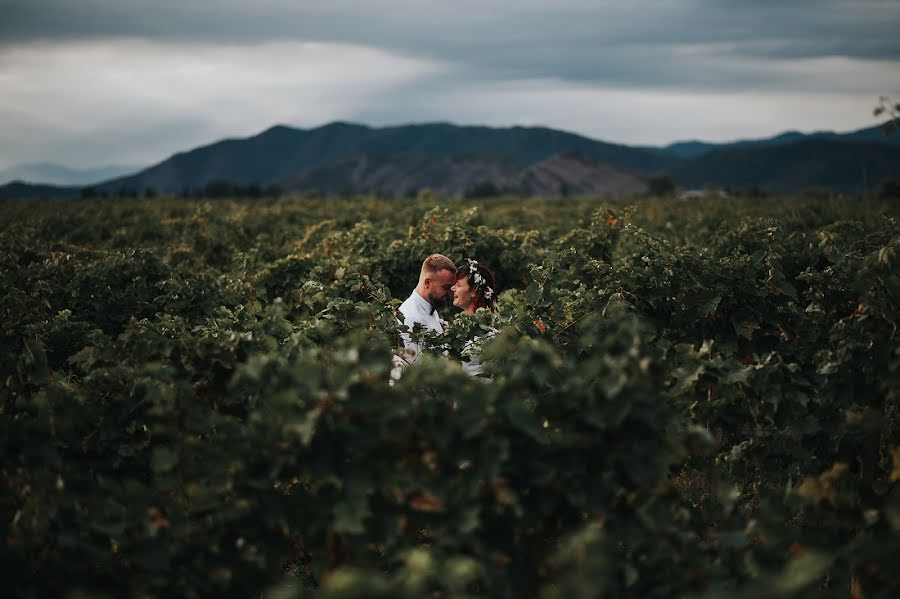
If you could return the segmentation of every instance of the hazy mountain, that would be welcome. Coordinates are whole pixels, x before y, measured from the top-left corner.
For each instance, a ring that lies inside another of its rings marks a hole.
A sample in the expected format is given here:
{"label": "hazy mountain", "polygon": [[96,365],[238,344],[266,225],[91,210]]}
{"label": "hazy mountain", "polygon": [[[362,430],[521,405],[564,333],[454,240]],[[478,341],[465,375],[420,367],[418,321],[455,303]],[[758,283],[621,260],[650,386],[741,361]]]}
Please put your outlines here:
{"label": "hazy mountain", "polygon": [[465,195],[495,195],[499,193],[526,195],[568,195],[619,196],[640,193],[646,189],[645,179],[634,172],[575,154],[556,154],[530,166],[522,167],[492,155],[472,154],[452,156],[436,156],[419,152],[382,156],[362,155],[324,165],[298,177],[288,177],[276,183],[284,189],[315,190],[325,193],[348,193],[363,192],[394,196],[412,196],[422,189],[429,188],[446,196]]}
{"label": "hazy mountain", "polygon": [[0,170],[0,184],[15,181],[64,186],[75,186],[91,184],[139,171],[141,167],[119,165],[82,169],[74,169],[62,165],[49,163],[38,163],[17,165]]}
{"label": "hazy mountain", "polygon": [[617,167],[610,164],[593,160],[577,154],[558,154],[529,167],[519,175],[517,189],[524,194],[531,195],[614,196],[624,196],[641,194],[647,190],[646,176]]}
{"label": "hazy mountain", "polygon": [[825,187],[849,193],[862,194],[867,187],[870,192],[881,179],[900,176],[900,146],[881,143],[840,141],[833,139],[812,137],[793,142],[770,145],[739,145],[715,149],[667,170],[666,174],[679,185],[686,187],[700,187],[708,183],[735,189],[756,186],[775,192],[795,192],[808,187]]}
{"label": "hazy mountain", "polygon": [[[430,124],[377,128],[345,123],[334,123],[308,130],[277,126],[251,138],[226,140],[176,155],[135,175],[112,180],[97,186],[101,190],[114,192],[122,188],[142,192],[149,189],[163,193],[178,193],[186,189],[201,188],[212,181],[225,180],[239,184],[287,182],[286,189],[299,189],[315,179],[318,188],[331,188],[320,181],[328,173],[344,172],[348,162],[359,161],[365,156],[364,169],[398,159],[397,169],[411,169],[406,163],[413,155],[419,168],[427,162],[434,173],[443,159],[452,159],[460,169],[470,155],[489,156],[493,162],[515,169],[524,169],[557,154],[572,153],[633,171],[652,172],[677,164],[681,159],[661,152],[601,142],[570,133],[537,127],[499,128]],[[423,177],[412,173],[417,182]],[[362,190],[352,182],[346,185]]]}
{"label": "hazy mountain", "polygon": [[475,185],[490,182],[498,188],[507,188],[519,171],[509,163],[489,155],[437,156],[418,152],[387,155],[359,155],[320,166],[298,176],[287,177],[279,181],[278,185],[286,189],[313,190],[325,193],[346,193],[369,192],[392,196],[402,196],[415,195],[420,189],[429,188],[446,195],[463,193]]}
{"label": "hazy mountain", "polygon": [[881,143],[900,146],[900,135],[886,136],[880,127],[876,126],[845,133],[838,133],[831,131],[821,131],[810,133],[803,133],[796,131],[790,131],[768,138],[719,143],[714,143],[695,140],[676,142],[660,148],[655,148],[670,154],[684,158],[694,158],[716,149],[721,149],[752,146],[770,146],[812,139],[824,139],[834,141]]}

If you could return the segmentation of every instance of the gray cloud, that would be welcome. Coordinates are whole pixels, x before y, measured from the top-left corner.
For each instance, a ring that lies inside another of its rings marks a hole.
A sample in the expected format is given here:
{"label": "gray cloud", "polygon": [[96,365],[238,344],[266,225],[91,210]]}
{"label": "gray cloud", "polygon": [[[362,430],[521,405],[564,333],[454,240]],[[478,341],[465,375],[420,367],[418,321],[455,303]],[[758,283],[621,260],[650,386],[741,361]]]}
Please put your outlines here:
{"label": "gray cloud", "polygon": [[[8,44],[34,40],[88,39],[117,36],[184,42],[256,44],[276,40],[322,41],[366,45],[394,52],[455,63],[484,77],[551,77],[572,81],[602,81],[628,85],[678,85],[725,89],[767,87],[765,76],[751,79],[734,66],[739,62],[793,60],[837,55],[862,60],[900,60],[900,2],[871,0],[823,0],[735,2],[716,0],[599,2],[595,0],[543,2],[525,0],[432,2],[393,0],[302,2],[291,0],[262,0],[254,3],[232,0],[157,0],[153,2],[125,2],[118,0],[5,0],[0,25],[0,40]],[[731,59],[727,69],[716,61],[724,55]]]}
{"label": "gray cloud", "polygon": [[0,0],[0,164],[48,159],[79,167],[117,162],[150,163],[176,151],[225,137],[252,134],[276,122],[312,127],[337,118],[382,124],[437,120],[496,125],[539,124],[564,128],[612,141],[654,144],[692,136],[718,140],[769,135],[787,128],[845,130],[874,123],[865,120],[878,94],[900,95],[900,2],[869,0],[726,1],[722,0],[379,0],[359,1],[237,0]]}

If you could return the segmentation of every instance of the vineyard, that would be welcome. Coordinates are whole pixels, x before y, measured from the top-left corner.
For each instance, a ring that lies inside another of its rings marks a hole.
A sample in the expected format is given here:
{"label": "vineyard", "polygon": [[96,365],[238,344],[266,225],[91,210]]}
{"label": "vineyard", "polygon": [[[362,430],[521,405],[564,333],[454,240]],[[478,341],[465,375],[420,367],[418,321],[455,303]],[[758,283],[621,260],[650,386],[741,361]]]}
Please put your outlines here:
{"label": "vineyard", "polygon": [[[424,194],[418,199],[296,197],[277,200],[110,199],[0,203],[0,443],[0,574],[11,597],[543,597],[900,597],[900,433],[897,416],[900,379],[900,204],[853,199],[561,200],[520,199],[446,200]],[[449,327],[422,361],[391,385],[391,356],[400,343],[396,309],[414,288],[422,260],[433,251],[490,265],[497,276],[499,312],[466,317],[444,310]],[[481,356],[488,379],[472,378],[461,367],[459,354],[470,338],[496,328]]]}

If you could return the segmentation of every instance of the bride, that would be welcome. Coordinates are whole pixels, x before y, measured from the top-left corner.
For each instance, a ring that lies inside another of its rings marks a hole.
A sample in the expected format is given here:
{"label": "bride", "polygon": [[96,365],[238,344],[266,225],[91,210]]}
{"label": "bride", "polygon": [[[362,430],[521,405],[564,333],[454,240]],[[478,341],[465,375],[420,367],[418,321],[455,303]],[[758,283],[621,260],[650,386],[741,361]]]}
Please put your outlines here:
{"label": "bride", "polygon": [[[494,275],[490,269],[471,259],[466,259],[465,263],[457,268],[456,281],[451,290],[454,305],[462,310],[464,315],[469,316],[474,315],[478,309],[484,308],[496,314],[496,284]],[[473,376],[483,376],[480,358],[481,343],[487,338],[493,337],[497,331],[493,329],[484,337],[475,337],[467,341],[461,353],[464,359],[462,365],[465,371]]]}

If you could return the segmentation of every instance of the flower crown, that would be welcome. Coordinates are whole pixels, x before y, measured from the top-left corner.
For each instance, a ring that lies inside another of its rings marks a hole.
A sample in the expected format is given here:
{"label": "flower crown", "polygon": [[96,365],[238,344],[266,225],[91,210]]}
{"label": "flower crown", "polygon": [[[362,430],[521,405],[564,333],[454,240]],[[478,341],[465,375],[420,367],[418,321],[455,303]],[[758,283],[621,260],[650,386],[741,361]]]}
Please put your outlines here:
{"label": "flower crown", "polygon": [[478,270],[478,261],[467,258],[466,260],[473,286],[476,292],[481,293],[486,300],[491,300],[494,293],[494,290],[489,286],[484,278]]}

